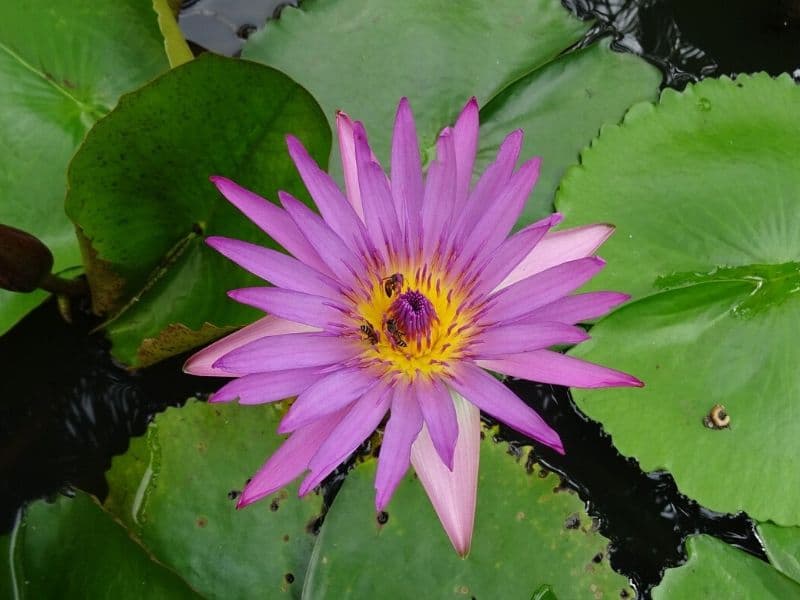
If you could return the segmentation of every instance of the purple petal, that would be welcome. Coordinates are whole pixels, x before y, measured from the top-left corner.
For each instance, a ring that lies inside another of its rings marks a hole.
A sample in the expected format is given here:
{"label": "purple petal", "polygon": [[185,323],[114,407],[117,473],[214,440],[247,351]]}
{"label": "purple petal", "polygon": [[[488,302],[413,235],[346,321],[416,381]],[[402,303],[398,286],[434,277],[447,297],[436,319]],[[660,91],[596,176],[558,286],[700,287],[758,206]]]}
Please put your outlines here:
{"label": "purple petal", "polygon": [[259,309],[285,319],[325,329],[343,322],[347,311],[330,298],[319,296],[273,287],[254,287],[228,291],[228,295],[236,301]]}
{"label": "purple petal", "polygon": [[289,321],[269,315],[215,342],[191,356],[184,364],[183,371],[189,374],[201,376],[236,376],[243,375],[252,371],[246,370],[242,371],[228,370],[213,366],[219,358],[242,346],[261,338],[278,335],[318,331],[318,329],[307,325]]}
{"label": "purple petal", "polygon": [[422,171],[416,130],[413,115],[407,98],[402,98],[397,110],[392,141],[391,166],[391,188],[395,208],[401,222],[405,222],[411,239],[416,239],[420,232],[421,214],[423,195],[423,188]]}
{"label": "purple petal", "polygon": [[598,291],[563,297],[533,311],[516,322],[520,324],[528,322],[549,321],[556,321],[571,324],[583,322],[604,316],[614,308],[630,299],[629,295],[621,293],[608,291]]}
{"label": "purple petal", "polygon": [[491,327],[480,333],[474,345],[469,348],[475,358],[481,358],[512,354],[546,348],[556,345],[573,344],[579,343],[589,338],[585,331],[579,327],[557,322],[540,322],[529,324],[521,324],[517,323],[503,326]]}
{"label": "purple petal", "polygon": [[491,305],[487,317],[493,321],[510,323],[526,315],[534,310],[570,293],[588,281],[603,268],[605,262],[596,256],[572,261],[555,266],[517,282],[499,291],[490,299]]}
{"label": "purple petal", "polygon": [[470,548],[474,523],[478,472],[480,453],[480,410],[455,392],[453,397],[457,418],[459,432],[455,450],[452,471],[447,469],[439,457],[426,427],[423,428],[412,447],[411,462],[453,546],[462,557],[467,555]]}
{"label": "purple petal", "polygon": [[353,208],[363,222],[364,220],[364,214],[358,177],[353,131],[353,123],[346,113],[338,111],[336,118],[339,146],[343,169],[345,184],[347,193],[347,197]]}
{"label": "purple petal", "polygon": [[289,215],[283,210],[274,204],[228,179],[218,176],[211,176],[211,180],[226,199],[234,205],[261,229],[286,249],[299,260],[321,272],[328,273],[329,269],[314,248],[306,239]]}
{"label": "purple petal", "polygon": [[562,263],[590,256],[614,231],[613,226],[605,224],[597,224],[548,233],[515,268],[497,288],[501,289],[532,275]]}
{"label": "purple petal", "polygon": [[205,240],[207,244],[243,268],[277,286],[300,292],[325,295],[334,298],[339,297],[341,292],[334,281],[313,268],[292,257],[277,251],[239,240],[211,235]]}
{"label": "purple petal", "polygon": [[237,508],[242,508],[282,488],[307,469],[308,463],[325,440],[336,427],[347,411],[339,411],[326,418],[314,422],[305,427],[294,432],[271,456],[245,487],[237,503]]}
{"label": "purple petal", "polygon": [[292,136],[287,136],[287,145],[291,156],[308,190],[320,211],[325,221],[331,228],[352,249],[359,248],[359,241],[363,239],[363,224],[353,208],[330,176],[319,168],[317,164],[297,139]]}
{"label": "purple petal", "polygon": [[[380,165],[371,159],[372,155],[363,126],[360,122],[355,122],[354,127],[354,139],[360,187],[367,229],[374,245],[380,249],[398,248],[400,244],[401,224],[396,213],[388,181]],[[389,254],[383,254],[387,260]]]}
{"label": "purple petal", "polygon": [[516,222],[538,178],[541,162],[539,157],[526,162],[511,178],[499,194],[484,206],[482,218],[475,222],[474,227],[470,232],[465,232],[465,241],[455,268],[457,270],[469,260],[476,256],[486,256],[495,251],[500,244],[505,240]]}
{"label": "purple petal", "polygon": [[227,402],[238,398],[240,404],[252,405],[278,401],[297,395],[323,376],[314,367],[305,369],[294,369],[264,373],[257,373],[243,376],[228,383],[211,395],[208,402]]}
{"label": "purple petal", "polygon": [[376,493],[376,510],[381,511],[386,507],[399,483],[409,466],[411,447],[423,425],[423,417],[412,390],[406,385],[399,383],[394,387],[391,408],[391,416],[386,426],[380,451],[375,483]]}
{"label": "purple petal", "polygon": [[230,373],[243,374],[300,368],[315,367],[343,362],[357,355],[361,350],[360,345],[349,340],[321,333],[297,333],[284,335],[274,335],[251,341],[224,354],[213,363],[212,367]]}
{"label": "purple petal", "polygon": [[466,104],[453,127],[453,137],[456,156],[457,170],[456,193],[456,204],[460,206],[464,205],[467,199],[472,178],[472,172],[477,149],[479,129],[479,111],[476,98],[472,97]]}
{"label": "purple petal", "polygon": [[423,236],[423,246],[426,261],[436,249],[438,242],[443,239],[451,224],[455,203],[455,197],[456,189],[454,185],[457,173],[457,167],[454,143],[451,130],[447,127],[439,136],[437,140],[437,159],[429,166],[426,180],[422,210]]}
{"label": "purple petal", "polygon": [[511,176],[518,160],[523,140],[523,134],[521,130],[516,130],[508,135],[500,146],[496,159],[483,173],[469,196],[465,207],[458,216],[458,220],[454,230],[456,236],[462,238],[474,230],[478,222],[483,219],[485,210],[499,194]]}
{"label": "purple petal", "polygon": [[366,392],[362,398],[356,401],[345,417],[331,434],[309,463],[308,468],[312,471],[300,486],[300,495],[307,493],[314,488],[363,443],[364,440],[372,434],[383,418],[388,410],[391,399],[391,395],[386,385],[379,383]]}
{"label": "purple petal", "polygon": [[352,274],[354,270],[359,272],[361,262],[347,245],[321,218],[288,193],[278,192],[282,204],[302,233],[343,285],[346,285],[353,279]]}
{"label": "purple petal", "polygon": [[[460,363],[456,370],[449,385],[483,411],[516,430],[550,447],[563,455],[564,451],[559,435],[533,410],[504,385],[484,370],[470,363]],[[499,361],[484,361],[488,362],[501,362]]]}
{"label": "purple petal", "polygon": [[644,385],[640,380],[628,374],[548,350],[537,350],[532,352],[510,355],[490,360],[482,360],[478,362],[481,367],[512,376],[545,383],[584,388],[621,387],[640,387]]}
{"label": "purple petal", "polygon": [[377,382],[376,378],[361,367],[339,369],[316,382],[306,389],[296,400],[282,420],[278,429],[278,433],[286,433],[297,429],[306,425],[312,421],[348,406],[360,397]]}
{"label": "purple petal", "polygon": [[494,292],[498,284],[502,281],[545,235],[550,228],[558,224],[563,218],[561,214],[556,213],[542,220],[536,222],[524,228],[502,243],[493,254],[489,260],[481,269],[481,279],[475,289],[476,295]]}
{"label": "purple petal", "polygon": [[419,376],[412,384],[416,399],[422,413],[427,430],[438,453],[443,463],[448,469],[452,471],[455,446],[459,433],[456,413],[450,393],[446,386],[439,379],[431,380]]}

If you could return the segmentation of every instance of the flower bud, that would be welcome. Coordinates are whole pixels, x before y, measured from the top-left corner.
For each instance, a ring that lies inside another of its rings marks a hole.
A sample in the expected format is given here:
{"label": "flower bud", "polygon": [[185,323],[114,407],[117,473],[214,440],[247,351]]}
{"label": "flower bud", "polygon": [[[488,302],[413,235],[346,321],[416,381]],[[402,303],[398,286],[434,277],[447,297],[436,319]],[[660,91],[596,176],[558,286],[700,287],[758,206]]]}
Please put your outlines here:
{"label": "flower bud", "polygon": [[39,288],[41,283],[50,273],[53,263],[53,257],[50,251],[39,239],[28,233],[12,227],[0,224],[0,288],[17,292],[30,292]]}

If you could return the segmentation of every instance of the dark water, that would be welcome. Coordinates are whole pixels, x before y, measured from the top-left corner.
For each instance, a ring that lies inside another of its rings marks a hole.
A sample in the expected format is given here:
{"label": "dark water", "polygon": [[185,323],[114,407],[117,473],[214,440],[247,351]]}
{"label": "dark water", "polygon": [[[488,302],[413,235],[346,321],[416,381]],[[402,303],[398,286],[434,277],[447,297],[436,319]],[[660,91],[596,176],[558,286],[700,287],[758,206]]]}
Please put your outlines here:
{"label": "dark water", "polygon": [[[76,486],[102,497],[108,492],[104,476],[113,455],[124,452],[131,436],[142,435],[153,415],[169,406],[182,404],[189,396],[201,396],[219,387],[220,381],[185,376],[179,371],[183,356],[131,375],[110,360],[106,341],[100,335],[91,336],[92,319],[78,310],[73,325],[63,322],[51,300],[0,339],[0,364],[4,365],[0,405],[0,531],[8,531],[20,504]],[[611,543],[609,559],[613,567],[630,578],[643,598],[660,579],[664,569],[684,561],[684,539],[691,533],[708,533],[764,559],[763,551],[747,516],[717,514],[680,495],[669,473],[643,473],[634,460],[621,456],[600,426],[579,413],[566,388],[511,380],[507,384],[534,407],[560,432],[571,453],[563,458],[546,448],[535,448],[535,459],[562,476],[564,485],[578,491]],[[564,0],[565,5],[578,15],[599,19],[583,43],[601,36],[614,36],[614,48],[638,53],[662,69],[666,86],[680,87],[705,76],[765,70],[771,73],[796,72],[800,66],[800,0],[709,2],[685,0],[603,0]],[[244,39],[267,18],[278,14],[283,1],[192,0],[184,2],[181,23],[198,52],[207,47],[230,55],[238,52]],[[325,501],[332,502],[346,470],[343,466],[325,485]],[[499,435],[511,442],[530,443],[504,428]]]}

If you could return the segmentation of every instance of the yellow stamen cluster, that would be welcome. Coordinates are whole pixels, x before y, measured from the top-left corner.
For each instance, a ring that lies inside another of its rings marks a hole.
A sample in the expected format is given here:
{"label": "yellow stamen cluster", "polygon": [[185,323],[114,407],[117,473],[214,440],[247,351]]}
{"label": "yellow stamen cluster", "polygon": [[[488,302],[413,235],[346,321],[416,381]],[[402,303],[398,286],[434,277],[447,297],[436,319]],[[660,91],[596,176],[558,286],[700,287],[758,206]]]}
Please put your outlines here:
{"label": "yellow stamen cluster", "polygon": [[[366,285],[363,296],[356,304],[355,311],[361,320],[360,331],[365,348],[360,357],[363,362],[413,379],[420,374],[431,375],[445,373],[449,362],[462,357],[470,337],[475,331],[472,318],[474,310],[464,310],[465,293],[445,277],[426,268],[400,267],[375,277]],[[411,291],[419,292],[429,300],[437,317],[431,322],[429,334],[410,339],[392,314],[392,304],[402,294]]]}

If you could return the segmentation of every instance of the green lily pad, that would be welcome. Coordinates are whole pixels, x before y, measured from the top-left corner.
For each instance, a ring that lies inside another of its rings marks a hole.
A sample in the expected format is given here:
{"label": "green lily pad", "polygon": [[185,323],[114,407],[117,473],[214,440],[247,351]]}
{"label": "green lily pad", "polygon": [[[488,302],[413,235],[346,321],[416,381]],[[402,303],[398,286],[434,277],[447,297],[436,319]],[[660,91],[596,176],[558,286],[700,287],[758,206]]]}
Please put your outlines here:
{"label": "green lily pad", "polygon": [[[414,0],[341,0],[334,2],[308,0],[299,9],[289,8],[246,42],[242,55],[280,69],[306,85],[332,119],[337,108],[365,122],[375,154],[388,166],[392,125],[399,97],[408,96],[412,104],[422,145],[430,158],[438,132],[453,121],[469,97],[476,96],[481,106],[482,134],[475,172],[483,169],[505,134],[520,126],[528,133],[522,157],[544,156],[542,176],[522,221],[526,222],[550,212],[554,188],[564,169],[577,160],[579,150],[591,140],[604,122],[617,122],[631,103],[656,97],[660,74],[636,56],[612,53],[605,42],[564,56],[559,54],[580,39],[590,25],[571,16],[556,0],[513,0],[499,3]],[[332,170],[339,170],[338,159],[331,159]]]}
{"label": "green lily pad", "polygon": [[[121,94],[139,87],[168,68],[155,13],[147,2],[131,0],[99,4],[90,0],[32,0],[28,2],[0,2],[0,222],[28,231],[43,240],[54,254],[54,271],[59,272],[82,264],[73,227],[63,211],[67,163],[89,128],[112,109]],[[45,299],[45,293],[22,295],[0,290],[0,335]]]}
{"label": "green lily pad", "polygon": [[236,494],[283,440],[275,434],[280,414],[276,406],[211,405],[194,401],[180,409],[170,409],[158,416],[144,437],[133,440],[128,453],[114,459],[108,478],[110,490],[105,506],[156,559],[180,575],[202,596],[216,598],[276,597],[282,593],[298,598],[315,538],[310,527],[321,512],[321,498],[313,494],[301,500],[297,496],[297,485],[292,485],[264,500],[242,510],[236,510]]}
{"label": "green lily pad", "polygon": [[399,486],[387,510],[388,520],[380,524],[374,511],[374,460],[362,464],[349,474],[325,519],[309,569],[303,595],[310,598],[370,598],[379,590],[384,598],[496,598],[528,600],[540,591],[546,597],[571,598],[618,597],[623,588],[631,598],[633,594],[624,577],[612,571],[607,559],[607,540],[600,536],[577,495],[561,490],[557,475],[548,475],[535,464],[528,473],[523,462],[508,453],[506,445],[492,442],[482,441],[475,533],[470,554],[464,559],[458,557],[447,538],[417,477],[409,474]]}
{"label": "green lily pad", "polygon": [[682,600],[703,600],[709,598],[733,598],[738,599],[781,600],[800,597],[800,585],[785,576],[762,561],[709,536],[692,536],[687,542],[689,558],[685,565],[667,570],[661,583],[653,591],[653,600],[670,600],[678,598]]}
{"label": "green lily pad", "polygon": [[[617,225],[617,232],[601,249],[609,264],[590,287],[628,291],[640,299],[613,314],[592,330],[593,341],[571,350],[571,354],[633,373],[647,384],[643,390],[574,390],[579,407],[602,423],[622,452],[636,457],[645,470],[668,468],[682,491],[712,509],[730,512],[745,510],[755,519],[786,525],[800,525],[800,463],[800,427],[792,403],[800,394],[796,327],[800,314],[800,208],[800,89],[789,79],[760,75],[733,80],[707,80],[680,93],[665,91],[659,104],[634,106],[621,126],[606,128],[562,183],[557,204],[571,223],[607,221]],[[730,421],[726,428],[714,429],[703,425],[718,403]]]}
{"label": "green lily pad", "polygon": [[[97,312],[110,316],[107,329],[117,358],[139,367],[217,336],[227,327],[245,325],[261,313],[228,300],[225,291],[259,281],[231,264],[201,242],[204,235],[223,235],[269,244],[267,237],[221,197],[207,177],[222,174],[271,199],[280,188],[303,197],[304,189],[285,149],[284,134],[291,132],[301,139],[317,159],[328,157],[331,133],[317,104],[305,90],[280,72],[251,62],[206,55],[182,65],[120,101],[119,106],[91,131],[70,165],[67,212],[86,239],[87,272]],[[180,344],[176,346],[174,327],[183,327]],[[140,352],[144,340],[148,340],[147,353]]]}
{"label": "green lily pad", "polygon": [[781,527],[771,523],[762,523],[757,526],[758,533],[763,543],[771,564],[784,574],[800,584],[800,528],[794,527]]}
{"label": "green lily pad", "polygon": [[9,535],[0,538],[0,546],[4,551],[4,564],[0,573],[0,592],[4,598],[25,599],[59,598],[66,599],[104,598],[137,599],[145,596],[155,598],[198,598],[197,594],[175,573],[152,559],[145,550],[131,539],[125,530],[108,515],[92,497],[79,491],[75,498],[60,497],[55,503],[39,501],[28,507],[22,520]]}

